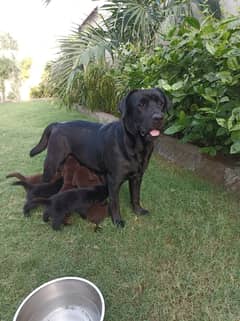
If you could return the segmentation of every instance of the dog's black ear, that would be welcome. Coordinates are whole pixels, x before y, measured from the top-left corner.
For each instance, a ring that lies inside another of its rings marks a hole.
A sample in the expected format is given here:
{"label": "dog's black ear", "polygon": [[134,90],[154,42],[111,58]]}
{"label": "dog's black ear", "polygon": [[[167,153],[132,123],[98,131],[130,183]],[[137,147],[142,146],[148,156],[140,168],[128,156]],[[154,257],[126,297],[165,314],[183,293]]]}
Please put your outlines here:
{"label": "dog's black ear", "polygon": [[129,92],[126,96],[121,99],[118,105],[118,111],[121,113],[122,117],[125,116],[126,112],[127,101],[130,96],[132,93],[137,91],[138,90],[133,90]]}
{"label": "dog's black ear", "polygon": [[154,90],[158,91],[164,99],[164,112],[168,112],[172,105],[170,100],[169,99],[169,98],[162,89],[158,88],[154,88]]}
{"label": "dog's black ear", "polygon": [[125,113],[126,107],[126,95],[125,97],[121,99],[121,100],[118,104],[118,111],[121,113],[122,117]]}

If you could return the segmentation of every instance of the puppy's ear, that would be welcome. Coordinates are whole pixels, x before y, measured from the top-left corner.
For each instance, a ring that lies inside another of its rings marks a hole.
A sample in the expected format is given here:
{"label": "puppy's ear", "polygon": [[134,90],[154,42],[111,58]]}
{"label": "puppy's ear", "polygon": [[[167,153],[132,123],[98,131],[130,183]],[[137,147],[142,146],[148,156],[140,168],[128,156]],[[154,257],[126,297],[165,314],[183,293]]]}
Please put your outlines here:
{"label": "puppy's ear", "polygon": [[154,90],[158,91],[164,99],[164,112],[168,112],[172,105],[170,100],[169,99],[169,98],[162,89],[158,88],[154,88]]}
{"label": "puppy's ear", "polygon": [[121,114],[122,117],[124,117],[126,113],[127,105],[127,101],[130,96],[132,93],[137,91],[138,90],[133,90],[129,92],[126,96],[121,99],[118,105],[118,110]]}

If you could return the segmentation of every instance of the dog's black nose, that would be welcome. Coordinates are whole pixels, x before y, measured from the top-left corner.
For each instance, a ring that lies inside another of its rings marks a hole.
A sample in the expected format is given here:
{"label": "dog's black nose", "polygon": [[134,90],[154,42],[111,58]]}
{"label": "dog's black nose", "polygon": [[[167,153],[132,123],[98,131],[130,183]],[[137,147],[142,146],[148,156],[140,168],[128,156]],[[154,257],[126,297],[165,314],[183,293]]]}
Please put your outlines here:
{"label": "dog's black nose", "polygon": [[157,122],[162,120],[163,118],[163,114],[161,113],[154,113],[152,117],[153,121]]}

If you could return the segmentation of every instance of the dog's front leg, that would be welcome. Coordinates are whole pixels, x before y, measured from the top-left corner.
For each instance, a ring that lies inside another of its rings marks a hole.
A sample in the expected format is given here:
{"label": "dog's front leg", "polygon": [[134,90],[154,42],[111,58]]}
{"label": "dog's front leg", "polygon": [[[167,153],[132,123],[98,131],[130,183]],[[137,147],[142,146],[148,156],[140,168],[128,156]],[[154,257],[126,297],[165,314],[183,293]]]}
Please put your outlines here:
{"label": "dog's front leg", "polygon": [[124,227],[125,223],[122,219],[120,214],[119,197],[120,183],[115,180],[114,178],[109,175],[107,177],[108,188],[109,196],[109,210],[112,220],[113,224],[117,225],[117,227]]}
{"label": "dog's front leg", "polygon": [[140,202],[140,191],[142,179],[142,175],[136,175],[129,178],[129,186],[131,201],[133,209],[134,212],[138,215],[144,215],[149,214],[149,211],[141,207]]}

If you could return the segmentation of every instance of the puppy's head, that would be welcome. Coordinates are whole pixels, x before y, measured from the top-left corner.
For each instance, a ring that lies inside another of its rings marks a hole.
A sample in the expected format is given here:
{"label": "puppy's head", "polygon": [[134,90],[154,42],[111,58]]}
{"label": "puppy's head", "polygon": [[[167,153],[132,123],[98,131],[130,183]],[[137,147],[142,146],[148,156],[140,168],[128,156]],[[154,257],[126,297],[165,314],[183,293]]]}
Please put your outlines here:
{"label": "puppy's head", "polygon": [[170,105],[169,101],[167,97],[162,90],[158,88],[149,89],[135,90],[131,91],[128,95],[121,100],[118,107],[126,130],[131,134],[135,136],[139,135],[142,137],[149,139],[153,139],[159,136],[163,127],[163,121],[165,112],[169,109]]}

